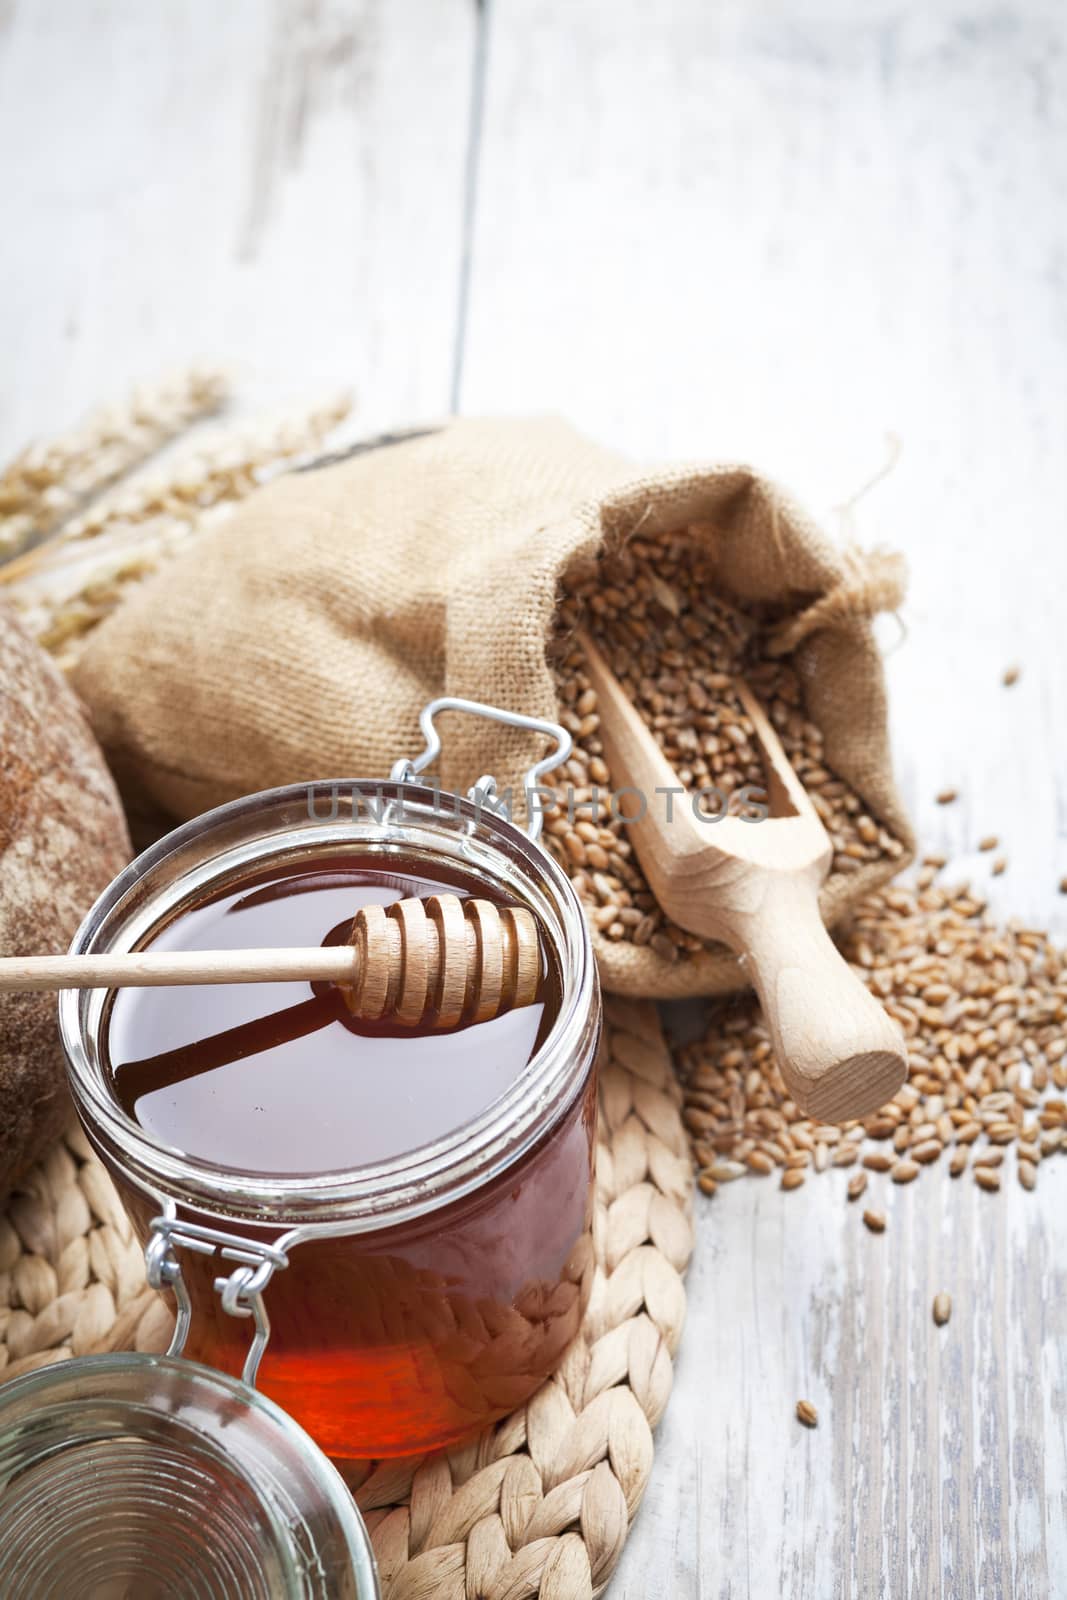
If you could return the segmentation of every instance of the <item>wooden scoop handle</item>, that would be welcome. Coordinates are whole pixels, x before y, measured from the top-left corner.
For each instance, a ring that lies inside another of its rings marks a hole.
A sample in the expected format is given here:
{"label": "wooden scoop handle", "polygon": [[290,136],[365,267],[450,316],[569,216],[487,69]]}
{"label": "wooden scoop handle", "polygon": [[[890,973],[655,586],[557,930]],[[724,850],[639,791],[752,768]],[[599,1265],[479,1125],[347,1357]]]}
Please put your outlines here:
{"label": "wooden scoop handle", "polygon": [[499,907],[489,901],[445,895],[363,907],[354,919],[348,944],[298,949],[115,953],[92,956],[9,957],[0,959],[0,990],[43,990],[298,981],[338,983],[353,1014],[369,1020],[390,1019],[412,1027],[424,1022],[436,1027],[453,1027],[463,1020],[485,1021],[512,1007],[529,1005],[536,998],[541,972],[541,950],[536,922],[531,912],[521,907]]}
{"label": "wooden scoop handle", "polygon": [[828,934],[819,911],[816,882],[811,878],[767,875],[762,883],[760,904],[734,919],[734,945],[759,995],[779,1067],[790,1095],[806,1115],[830,1123],[866,1116],[879,1108],[897,1092],[906,1074],[906,1050],[900,1029],[850,968]]}

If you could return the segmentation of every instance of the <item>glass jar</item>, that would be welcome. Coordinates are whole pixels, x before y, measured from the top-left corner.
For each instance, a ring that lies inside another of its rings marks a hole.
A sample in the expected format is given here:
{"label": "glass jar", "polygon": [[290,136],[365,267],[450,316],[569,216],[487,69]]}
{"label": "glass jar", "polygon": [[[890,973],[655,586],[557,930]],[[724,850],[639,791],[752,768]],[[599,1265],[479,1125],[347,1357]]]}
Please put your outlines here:
{"label": "glass jar", "polygon": [[79,1358],[34,1371],[0,1387],[0,1593],[8,1600],[68,1600],[75,1596],[136,1596],[139,1600],[380,1600],[372,1547],[358,1510],[337,1470],[281,1409],[241,1382],[174,1357],[123,1353]]}
{"label": "glass jar", "polygon": [[553,1369],[578,1328],[593,1278],[591,1223],[600,996],[584,916],[568,879],[537,842],[496,812],[491,780],[483,780],[466,800],[417,783],[409,762],[389,780],[298,785],[251,796],[194,819],[143,854],[105,891],[75,939],[74,954],[130,951],[149,943],[158,927],[253,871],[340,854],[384,870],[396,858],[454,872],[531,907],[559,970],[561,999],[553,1025],[524,1071],[485,1111],[439,1140],[373,1165],[296,1177],[227,1169],[175,1150],[145,1130],[122,1109],[112,1087],[105,1054],[108,994],[99,990],[65,991],[59,1014],[75,1102],[88,1136],[110,1171],[146,1250],[150,1281],[176,1291],[179,1313],[176,1338],[194,1360],[256,1382],[333,1457],[402,1455],[434,1449],[472,1433],[526,1400]]}

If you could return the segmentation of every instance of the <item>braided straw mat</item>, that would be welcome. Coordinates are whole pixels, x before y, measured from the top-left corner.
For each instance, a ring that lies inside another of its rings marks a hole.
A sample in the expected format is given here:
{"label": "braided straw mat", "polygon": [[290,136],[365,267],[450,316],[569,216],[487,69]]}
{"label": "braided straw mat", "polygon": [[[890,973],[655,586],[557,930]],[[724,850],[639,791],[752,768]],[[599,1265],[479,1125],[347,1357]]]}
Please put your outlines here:
{"label": "braided straw mat", "polygon": [[[683,1275],[692,1248],[690,1158],[680,1115],[681,1097],[654,1005],[609,998],[605,1006],[606,1038],[601,1067],[595,1242],[597,1269],[584,1327],[556,1373],[526,1405],[467,1445],[425,1458],[340,1464],[372,1532],[385,1600],[583,1600],[604,1593],[645,1489],[653,1459],[652,1431],[666,1407],[685,1310]],[[142,1254],[107,1175],[77,1127],[31,1172],[0,1217],[0,1380],[90,1351],[165,1348],[173,1325],[169,1306],[145,1285]]]}

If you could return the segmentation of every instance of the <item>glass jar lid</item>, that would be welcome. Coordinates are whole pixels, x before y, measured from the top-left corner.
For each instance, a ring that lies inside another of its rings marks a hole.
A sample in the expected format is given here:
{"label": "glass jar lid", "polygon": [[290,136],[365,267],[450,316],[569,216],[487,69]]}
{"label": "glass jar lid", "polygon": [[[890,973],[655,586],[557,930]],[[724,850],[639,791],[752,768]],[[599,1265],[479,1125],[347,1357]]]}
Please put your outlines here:
{"label": "glass jar lid", "polygon": [[0,1591],[7,1600],[68,1600],[76,1594],[99,1600],[380,1600],[375,1565],[366,1527],[340,1475],[307,1434],[278,1406],[242,1381],[175,1356],[122,1353],[81,1358],[40,1369],[0,1387]]}

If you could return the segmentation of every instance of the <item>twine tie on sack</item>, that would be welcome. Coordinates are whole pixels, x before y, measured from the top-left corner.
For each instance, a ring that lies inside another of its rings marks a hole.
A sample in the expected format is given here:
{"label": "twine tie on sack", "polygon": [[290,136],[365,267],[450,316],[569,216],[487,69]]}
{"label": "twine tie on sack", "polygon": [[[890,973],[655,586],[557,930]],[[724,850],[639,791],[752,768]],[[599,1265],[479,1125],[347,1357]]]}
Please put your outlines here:
{"label": "twine tie on sack", "polygon": [[904,557],[896,552],[880,549],[867,552],[851,547],[844,555],[845,574],[837,584],[804,610],[771,631],[766,642],[767,653],[775,657],[789,654],[814,633],[824,628],[839,627],[854,619],[868,620],[882,612],[898,612],[906,593],[907,569]]}

